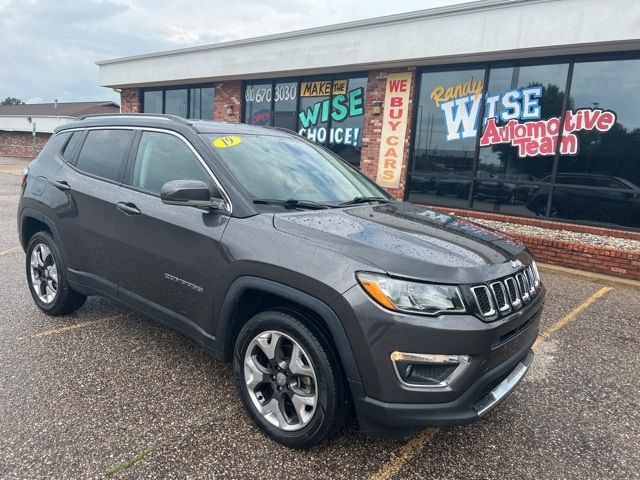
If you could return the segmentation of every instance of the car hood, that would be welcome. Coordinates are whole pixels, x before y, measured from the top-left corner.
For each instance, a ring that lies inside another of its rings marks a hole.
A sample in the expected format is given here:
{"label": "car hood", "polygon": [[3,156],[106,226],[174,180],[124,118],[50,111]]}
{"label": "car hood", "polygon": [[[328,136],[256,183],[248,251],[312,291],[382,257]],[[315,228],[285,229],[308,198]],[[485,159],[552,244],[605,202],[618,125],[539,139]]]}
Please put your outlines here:
{"label": "car hood", "polygon": [[523,243],[502,233],[457,217],[403,202],[394,202],[386,204],[288,213],[274,214],[274,227],[279,231],[298,236],[361,259],[392,275],[445,283],[474,283],[512,274],[521,262],[526,265],[532,260]]}

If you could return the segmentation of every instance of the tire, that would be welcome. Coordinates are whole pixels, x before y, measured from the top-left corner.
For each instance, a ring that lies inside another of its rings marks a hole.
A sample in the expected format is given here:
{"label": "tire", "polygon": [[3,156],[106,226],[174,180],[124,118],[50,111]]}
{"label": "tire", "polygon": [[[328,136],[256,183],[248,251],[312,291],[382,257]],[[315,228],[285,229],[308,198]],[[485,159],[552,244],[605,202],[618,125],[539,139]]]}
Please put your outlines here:
{"label": "tire", "polygon": [[68,285],[66,275],[66,268],[60,251],[50,233],[46,231],[41,231],[34,234],[28,244],[26,252],[26,268],[27,280],[31,294],[36,304],[44,314],[53,316],[69,314],[80,308],[86,302],[86,296],[75,291]]}
{"label": "tire", "polygon": [[[289,311],[270,310],[257,314],[246,323],[239,333],[235,346],[233,363],[236,385],[243,402],[254,422],[268,435],[276,441],[291,448],[306,449],[321,443],[335,434],[345,423],[350,411],[348,388],[337,354],[331,346],[330,339],[307,318],[297,312]],[[272,361],[265,352],[271,350],[274,352]],[[313,396],[316,402],[311,406]]]}

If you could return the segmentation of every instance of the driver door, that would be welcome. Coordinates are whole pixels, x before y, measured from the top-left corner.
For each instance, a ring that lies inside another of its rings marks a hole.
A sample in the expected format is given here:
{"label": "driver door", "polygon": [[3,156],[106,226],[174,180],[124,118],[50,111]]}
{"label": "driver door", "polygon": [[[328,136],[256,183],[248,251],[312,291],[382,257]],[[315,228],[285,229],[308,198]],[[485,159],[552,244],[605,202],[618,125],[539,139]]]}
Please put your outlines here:
{"label": "driver door", "polygon": [[220,241],[228,220],[226,215],[189,206],[166,205],[160,201],[160,190],[165,183],[174,180],[200,180],[213,187],[213,181],[196,151],[185,138],[175,132],[141,131],[137,143],[137,148],[128,166],[123,185],[116,196],[115,237],[118,243],[118,284],[120,297],[155,316],[168,316],[180,321],[186,319],[209,331],[212,323],[213,295],[221,263]]}

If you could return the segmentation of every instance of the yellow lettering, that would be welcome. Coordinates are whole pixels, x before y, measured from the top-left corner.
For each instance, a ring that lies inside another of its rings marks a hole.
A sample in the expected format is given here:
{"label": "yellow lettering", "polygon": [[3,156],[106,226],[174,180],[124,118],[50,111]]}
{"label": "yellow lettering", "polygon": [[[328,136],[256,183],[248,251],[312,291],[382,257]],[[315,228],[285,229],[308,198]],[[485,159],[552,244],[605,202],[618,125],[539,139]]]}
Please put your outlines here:
{"label": "yellow lettering", "polygon": [[438,86],[433,89],[430,96],[438,109],[442,103],[457,98],[464,97],[473,94],[477,98],[482,94],[484,86],[483,80],[476,80],[472,75],[466,82],[446,87],[442,86]]}

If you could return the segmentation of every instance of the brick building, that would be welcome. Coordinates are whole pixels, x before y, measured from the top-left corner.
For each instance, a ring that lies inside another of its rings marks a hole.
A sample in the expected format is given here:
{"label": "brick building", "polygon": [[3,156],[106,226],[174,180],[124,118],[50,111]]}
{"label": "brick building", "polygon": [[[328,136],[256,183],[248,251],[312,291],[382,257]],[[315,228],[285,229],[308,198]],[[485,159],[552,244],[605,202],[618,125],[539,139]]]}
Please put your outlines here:
{"label": "brick building", "polygon": [[119,107],[116,103],[107,101],[99,102],[55,102],[51,103],[14,105],[0,106],[0,156],[32,158],[38,154],[52,134],[55,128],[83,115],[102,113],[119,113]]}
{"label": "brick building", "polygon": [[640,97],[636,93],[640,76],[640,40],[637,27],[640,5],[632,0],[605,2],[594,0],[488,0],[262,37],[98,62],[101,85],[121,89],[122,112],[172,113],[186,117],[250,123],[291,129],[330,148],[376,181],[397,198],[472,215],[481,212],[525,220],[587,225],[638,232],[640,225]]}

